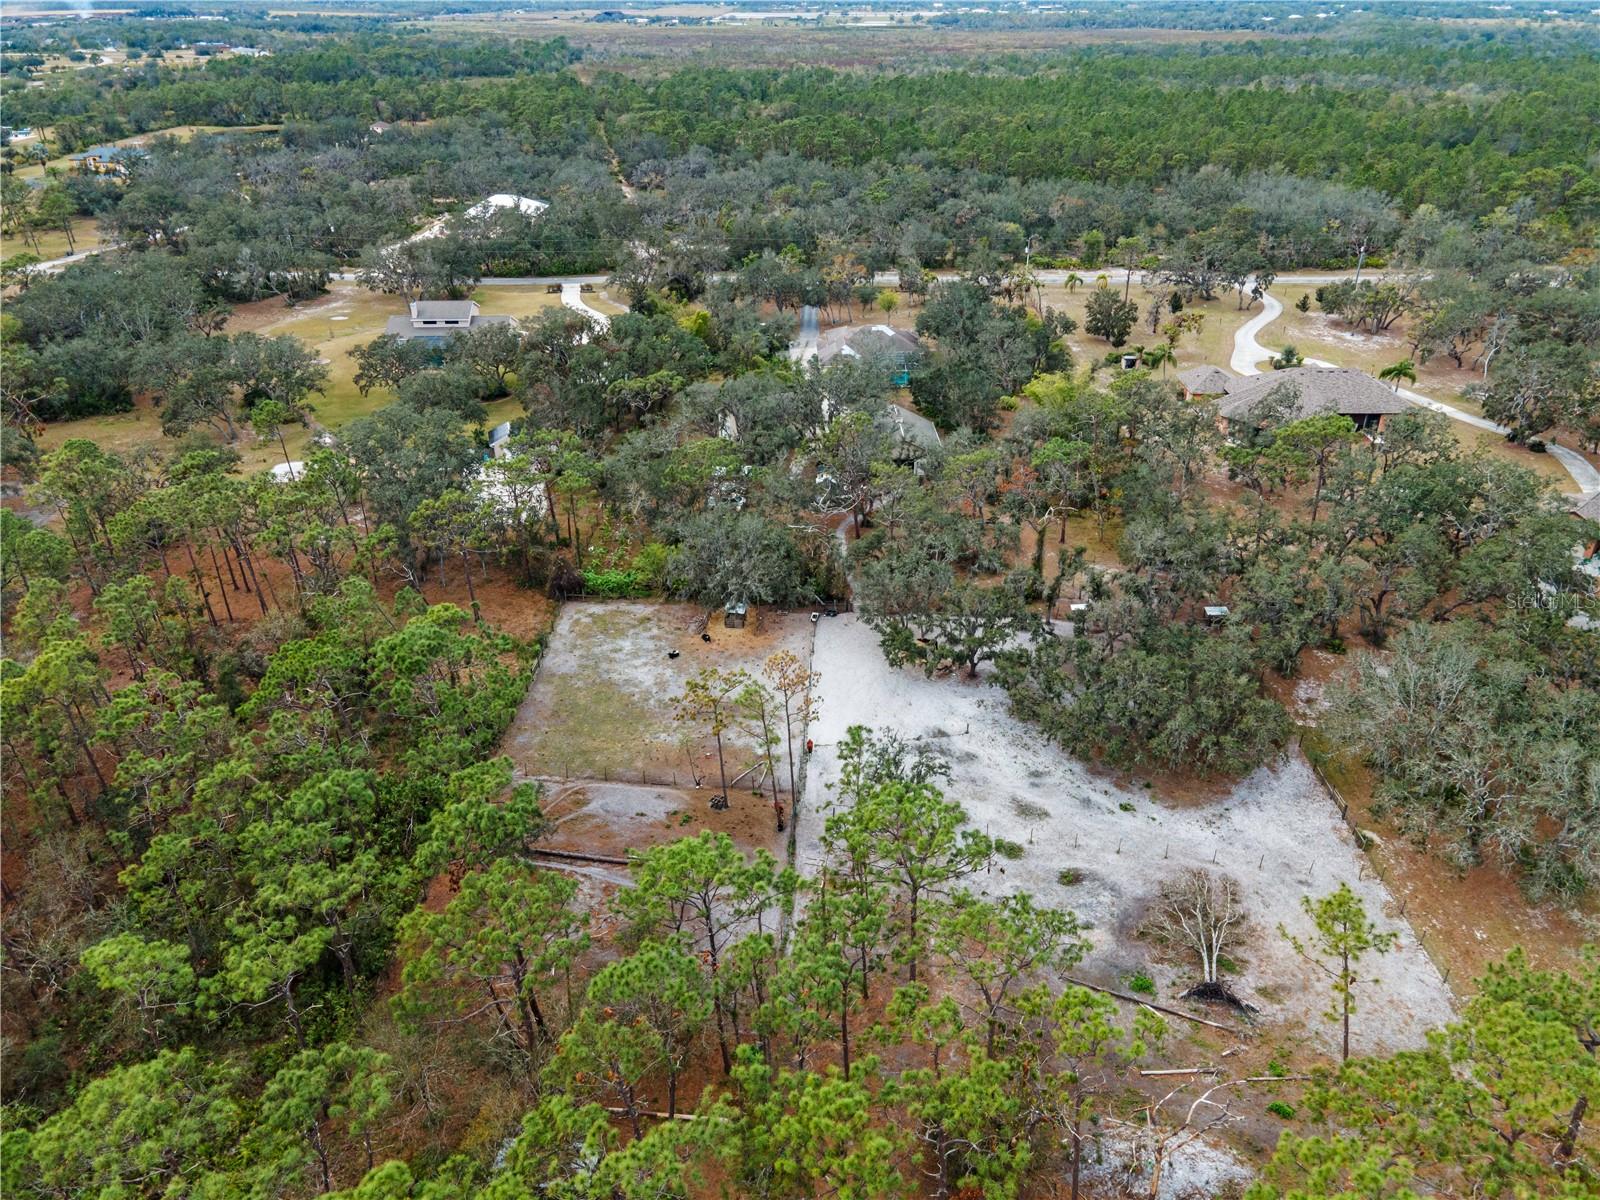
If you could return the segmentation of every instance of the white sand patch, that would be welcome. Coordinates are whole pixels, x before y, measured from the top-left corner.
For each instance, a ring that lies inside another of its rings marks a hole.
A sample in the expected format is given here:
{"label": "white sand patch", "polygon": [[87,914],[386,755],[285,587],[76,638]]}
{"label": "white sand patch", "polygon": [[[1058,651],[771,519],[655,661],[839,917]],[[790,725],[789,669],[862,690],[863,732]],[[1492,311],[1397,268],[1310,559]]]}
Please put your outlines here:
{"label": "white sand patch", "polygon": [[[1256,1172],[1228,1149],[1210,1140],[1209,1134],[1168,1152],[1162,1164],[1157,1200],[1196,1200],[1218,1196],[1231,1187],[1236,1191],[1253,1180]],[[1141,1130],[1113,1129],[1084,1148],[1083,1179],[1109,1189],[1105,1194],[1148,1197],[1155,1160],[1154,1147]],[[1187,1105],[1182,1096],[1176,1102],[1176,1112],[1180,1117]]]}
{"label": "white sand patch", "polygon": [[1387,334],[1373,334],[1337,327],[1333,324],[1334,318],[1327,314],[1307,314],[1307,320],[1312,327],[1312,336],[1318,340],[1337,345],[1342,344],[1365,349],[1385,349],[1398,351],[1404,345],[1398,338]]}
{"label": "white sand patch", "polygon": [[[1150,963],[1148,946],[1132,936],[1141,912],[1163,879],[1187,867],[1215,868],[1237,877],[1253,915],[1254,932],[1236,956],[1242,968],[1233,985],[1260,1006],[1264,1023],[1304,1023],[1331,1050],[1335,1031],[1320,1018],[1329,1000],[1324,980],[1276,933],[1280,921],[1297,936],[1310,936],[1310,922],[1299,906],[1302,896],[1322,896],[1345,881],[1363,898],[1370,914],[1402,934],[1396,951],[1368,962],[1379,981],[1359,992],[1354,1044],[1361,1052],[1416,1045],[1451,1014],[1448,991],[1406,923],[1387,918],[1392,897],[1365,866],[1347,828],[1297,752],[1252,773],[1217,802],[1167,807],[1142,790],[1120,789],[1010,715],[1005,694],[981,681],[927,679],[918,672],[886,666],[871,628],[848,614],[819,626],[813,666],[821,675],[822,703],[798,836],[798,866],[811,873],[818,867],[821,813],[839,773],[834,746],[854,723],[935,741],[952,765],[949,795],[963,804],[980,830],[1025,846],[1020,861],[997,860],[990,873],[971,881],[974,888],[999,894],[1024,890],[1042,903],[1073,910],[1090,925],[1093,949],[1080,972],[1097,981],[1117,985],[1138,969],[1156,979],[1161,1000],[1170,1001],[1194,979],[1193,972]],[[1062,870],[1081,871],[1080,882],[1062,884]]]}

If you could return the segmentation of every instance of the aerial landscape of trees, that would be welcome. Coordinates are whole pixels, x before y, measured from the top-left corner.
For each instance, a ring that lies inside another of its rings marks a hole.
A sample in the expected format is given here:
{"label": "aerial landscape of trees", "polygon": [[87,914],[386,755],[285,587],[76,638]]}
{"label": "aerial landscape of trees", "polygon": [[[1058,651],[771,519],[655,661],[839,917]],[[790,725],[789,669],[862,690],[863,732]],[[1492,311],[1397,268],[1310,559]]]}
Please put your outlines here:
{"label": "aerial landscape of trees", "polygon": [[[1600,879],[1600,674],[1592,496],[1565,497],[1600,459],[1600,66],[1593,13],[1453,4],[1309,17],[1255,2],[892,15],[892,54],[837,14],[748,28],[656,13],[528,17],[510,2],[293,13],[133,4],[67,23],[47,10],[2,25],[0,437],[0,752],[4,813],[0,1186],[12,1196],[438,1198],[1183,1196],[1591,1196],[1600,1186],[1600,960],[1589,946]],[[996,751],[961,730],[956,704],[987,706],[1094,780],[1221,812],[1295,762],[1395,903],[1286,878],[1268,910],[1228,864],[1168,864],[1152,888],[1051,863],[1072,909],[1007,879],[1024,849],[973,811],[960,774]],[[693,642],[762,647],[749,669],[712,657],[653,697],[685,747],[693,784],[648,840],[553,850],[569,773],[525,771],[510,735],[573,603],[688,615]],[[1529,951],[1480,914],[1452,914],[1471,950],[1441,962],[1454,1016],[1406,1046],[1364,1041],[1384,960],[1413,935],[1406,908],[1464,880],[1550,935]],[[772,636],[761,609],[862,630],[873,663],[955,699],[939,743],[847,721],[821,746],[821,675]],[[1280,309],[1299,343],[1262,352],[1264,400],[1229,418],[1181,377]],[[1301,408],[1296,365],[1344,345],[1398,408],[1377,425]],[[1270,943],[1305,970],[1318,1012],[1301,1025],[1234,989]],[[405,337],[409,301],[492,301],[497,290],[530,308],[434,337]],[[1089,964],[1116,937],[1188,984],[1159,994],[1139,963]],[[867,326],[917,347],[903,359],[815,342]],[[351,322],[337,354],[278,326],[300,313]],[[1178,1161],[1212,1142],[1243,1168],[1185,1186]],[[114,140],[128,153],[101,175],[66,156]],[[785,68],[723,49],[806,48]],[[538,213],[476,204],[505,194],[548,202]]]}

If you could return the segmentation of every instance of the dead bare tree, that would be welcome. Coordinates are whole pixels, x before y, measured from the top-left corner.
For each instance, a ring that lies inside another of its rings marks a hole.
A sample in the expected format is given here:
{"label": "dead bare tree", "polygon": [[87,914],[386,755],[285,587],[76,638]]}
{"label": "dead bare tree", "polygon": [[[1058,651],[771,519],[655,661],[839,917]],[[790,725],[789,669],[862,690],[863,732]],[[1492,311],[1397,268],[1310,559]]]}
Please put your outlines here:
{"label": "dead bare tree", "polygon": [[1248,921],[1238,883],[1230,877],[1196,867],[1162,884],[1159,890],[1155,907],[1145,924],[1145,930],[1151,936],[1181,947],[1198,955],[1205,984],[1217,984],[1220,963],[1227,948],[1236,942],[1247,926]]}
{"label": "dead bare tree", "polygon": [[1164,1171],[1176,1156],[1188,1146],[1241,1119],[1232,1109],[1233,1098],[1228,1090],[1246,1081],[1240,1080],[1214,1083],[1194,1097],[1176,1121],[1169,1120],[1163,1110],[1186,1097],[1197,1081],[1191,1080],[1178,1086],[1159,1099],[1137,1111],[1132,1120],[1116,1120],[1108,1122],[1128,1130],[1130,1137],[1130,1152],[1122,1182],[1124,1195],[1135,1195],[1138,1182],[1148,1167],[1145,1193],[1150,1200],[1158,1200]]}

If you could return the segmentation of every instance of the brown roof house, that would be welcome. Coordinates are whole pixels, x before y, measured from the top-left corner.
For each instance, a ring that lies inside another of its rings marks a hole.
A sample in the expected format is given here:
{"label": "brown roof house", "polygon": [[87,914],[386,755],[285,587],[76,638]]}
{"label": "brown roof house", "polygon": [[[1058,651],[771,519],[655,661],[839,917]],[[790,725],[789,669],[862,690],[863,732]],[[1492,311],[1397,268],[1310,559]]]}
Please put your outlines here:
{"label": "brown roof house", "polygon": [[1204,364],[1179,372],[1176,377],[1187,399],[1212,399],[1227,395],[1244,381],[1222,368],[1209,364]]}
{"label": "brown roof house", "polygon": [[1226,433],[1239,424],[1254,428],[1262,424],[1263,402],[1279,388],[1287,388],[1291,404],[1284,419],[1293,421],[1327,413],[1336,413],[1349,417],[1361,431],[1381,432],[1390,416],[1411,408],[1411,403],[1365,372],[1349,368],[1297,367],[1263,374],[1238,381],[1218,405],[1218,414]]}

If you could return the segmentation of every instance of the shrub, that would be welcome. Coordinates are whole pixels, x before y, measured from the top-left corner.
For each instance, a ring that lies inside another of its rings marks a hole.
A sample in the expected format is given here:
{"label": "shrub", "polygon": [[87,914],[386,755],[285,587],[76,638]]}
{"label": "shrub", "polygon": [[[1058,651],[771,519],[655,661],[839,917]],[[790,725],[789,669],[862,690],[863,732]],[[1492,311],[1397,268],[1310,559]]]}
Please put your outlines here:
{"label": "shrub", "polygon": [[1155,982],[1145,972],[1137,972],[1128,979],[1127,984],[1128,990],[1136,994],[1153,996],[1156,992]]}
{"label": "shrub", "polygon": [[1293,1119],[1296,1111],[1294,1107],[1282,1101],[1274,1101],[1266,1106],[1266,1111],[1285,1120]]}
{"label": "shrub", "polygon": [[1001,838],[996,838],[993,842],[994,851],[1003,858],[1014,861],[1022,858],[1025,852],[1021,844]]}
{"label": "shrub", "polygon": [[1059,884],[1063,886],[1075,886],[1083,881],[1083,872],[1076,868],[1065,868],[1058,872],[1057,879]]}
{"label": "shrub", "polygon": [[641,548],[634,557],[631,570],[653,588],[659,588],[662,584],[671,552],[670,547],[660,542],[649,542]]}
{"label": "shrub", "polygon": [[584,589],[587,593],[608,598],[636,598],[650,595],[651,589],[649,584],[636,570],[614,568],[602,570],[585,569],[582,573]]}

